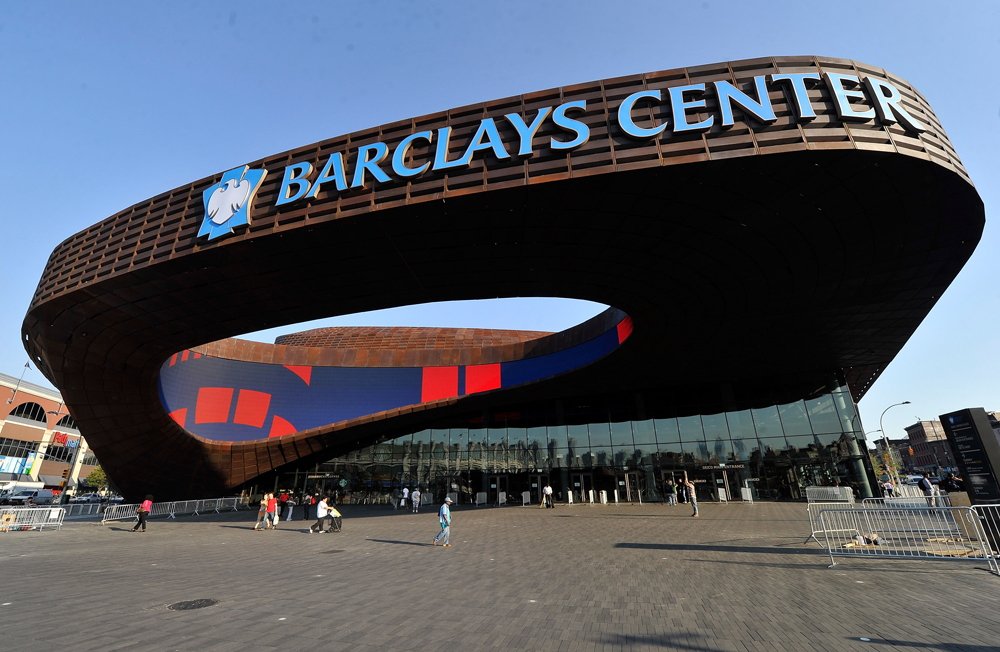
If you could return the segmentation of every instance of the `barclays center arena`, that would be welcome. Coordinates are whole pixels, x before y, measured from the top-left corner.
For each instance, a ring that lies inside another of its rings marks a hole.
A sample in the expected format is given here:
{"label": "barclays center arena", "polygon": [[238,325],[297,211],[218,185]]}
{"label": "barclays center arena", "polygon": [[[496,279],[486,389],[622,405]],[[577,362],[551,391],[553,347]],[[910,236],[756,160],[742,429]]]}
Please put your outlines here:
{"label": "barclays center arena", "polygon": [[[380,502],[402,486],[419,486],[427,500],[489,503],[537,501],[540,488],[550,483],[559,501],[585,502],[602,492],[621,501],[661,501],[667,480],[691,477],[701,500],[797,500],[808,486],[839,484],[871,497],[875,483],[856,406],[969,260],[985,227],[983,203],[929,103],[910,83],[881,68],[842,58],[770,57],[651,72],[530,92],[385,124],[255,160],[133,205],[63,241],[51,254],[23,324],[23,344],[36,365],[59,390],[83,435],[128,500],[151,491],[158,499],[210,497],[273,487],[339,492],[344,500]],[[607,310],[560,333],[456,328],[319,328],[252,343],[239,334],[318,319],[408,305],[506,297],[560,297],[601,302]]]}

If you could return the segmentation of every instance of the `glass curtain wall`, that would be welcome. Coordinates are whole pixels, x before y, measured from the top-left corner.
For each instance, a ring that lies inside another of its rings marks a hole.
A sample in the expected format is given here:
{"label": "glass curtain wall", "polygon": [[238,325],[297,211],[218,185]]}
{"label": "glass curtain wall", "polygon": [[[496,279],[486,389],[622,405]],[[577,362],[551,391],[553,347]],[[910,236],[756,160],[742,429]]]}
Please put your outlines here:
{"label": "glass curtain wall", "polygon": [[483,428],[448,428],[423,430],[379,445],[363,448],[319,466],[312,475],[322,480],[324,491],[337,490],[341,502],[390,502],[402,487],[420,487],[425,503],[439,504],[449,493],[461,503],[497,504],[505,493],[508,504],[521,504],[523,492],[535,505],[540,488],[550,483],[558,500],[578,502],[599,499],[604,490],[609,501],[639,501],[662,501],[667,480],[693,479],[700,500],[741,500],[749,494],[755,499],[796,500],[804,497],[804,487],[819,485],[852,486],[860,497],[872,496],[864,454],[865,446],[853,402],[845,386],[816,398],[762,408],[710,414],[636,420],[591,419],[589,423],[523,427],[518,423],[503,420]]}

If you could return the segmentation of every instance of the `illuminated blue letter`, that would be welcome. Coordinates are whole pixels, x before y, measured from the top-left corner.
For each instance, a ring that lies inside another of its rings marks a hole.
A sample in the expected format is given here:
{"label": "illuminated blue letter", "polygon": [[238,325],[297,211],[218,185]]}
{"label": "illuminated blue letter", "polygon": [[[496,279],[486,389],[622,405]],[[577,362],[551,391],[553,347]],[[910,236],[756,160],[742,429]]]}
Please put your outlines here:
{"label": "illuminated blue letter", "polygon": [[887,82],[870,77],[865,78],[864,82],[872,99],[875,99],[875,108],[881,121],[890,124],[896,122],[896,117],[908,130],[918,133],[925,131],[924,127],[907,112],[902,106],[902,97],[898,89]]}
{"label": "illuminated blue letter", "polygon": [[[286,167],[282,183],[279,191],[278,198],[275,205],[279,206],[297,201],[306,195],[310,187],[310,183],[307,178],[312,172],[312,166],[310,162],[293,164]],[[289,193],[293,184],[296,188],[294,194],[290,196]]]}
{"label": "illuminated blue letter", "polygon": [[783,74],[771,75],[771,80],[772,84],[778,81],[786,80],[791,82],[793,93],[793,98],[797,111],[799,119],[806,120],[815,118],[816,114],[809,99],[808,92],[805,86],[805,79],[819,81],[821,77],[816,73],[799,73],[797,74]]}
{"label": "illuminated blue letter", "polygon": [[316,198],[323,184],[331,181],[335,182],[337,190],[342,192],[348,188],[344,169],[343,154],[339,151],[330,156],[315,183],[312,190],[309,194],[310,197]]}
{"label": "illuminated blue letter", "polygon": [[[462,159],[466,165],[471,164],[471,159],[475,152],[492,148],[495,156],[499,159],[506,159],[510,157],[503,144],[494,122],[493,118],[486,118],[481,121],[480,125],[472,139]],[[487,138],[486,142],[482,142],[485,135]]]}
{"label": "illuminated blue letter", "polygon": [[520,137],[520,146],[518,154],[521,157],[528,157],[533,156],[532,139],[544,120],[552,110],[551,107],[543,107],[538,113],[530,126],[526,125],[522,117],[516,113],[506,114],[505,117],[517,131]]}
{"label": "illuminated blue letter", "polygon": [[714,116],[710,116],[706,120],[693,124],[689,124],[686,119],[686,110],[690,108],[697,108],[706,107],[705,99],[685,102],[683,98],[685,92],[704,92],[706,86],[701,83],[691,85],[669,88],[674,126],[672,132],[702,131],[710,129],[714,121]]}
{"label": "illuminated blue letter", "polygon": [[714,82],[716,94],[719,102],[722,120],[720,126],[727,127],[734,125],[732,102],[738,104],[745,112],[753,115],[762,122],[767,123],[775,122],[777,118],[774,113],[765,84],[765,76],[755,76],[754,81],[759,103],[753,100],[740,90],[727,81],[718,81]]}
{"label": "illuminated blue letter", "polygon": [[553,115],[553,122],[562,130],[575,133],[576,137],[572,141],[564,142],[550,139],[550,147],[555,150],[567,150],[577,148],[587,143],[591,132],[585,123],[565,117],[566,112],[571,110],[586,111],[586,102],[581,100],[566,103],[556,108]]}
{"label": "illuminated blue letter", "polygon": [[850,104],[850,98],[854,97],[864,99],[864,93],[859,90],[846,90],[843,85],[844,81],[850,80],[856,84],[860,84],[858,76],[832,73],[824,73],[825,80],[831,94],[835,97],[838,116],[843,120],[849,119],[854,120],[866,121],[875,117],[875,111],[871,108],[863,112],[855,111]]}
{"label": "illuminated blue letter", "polygon": [[450,143],[451,127],[438,128],[438,141],[436,146],[435,157],[432,170],[436,171],[446,169],[466,166],[469,164],[464,161],[464,157],[455,161],[447,161],[448,150]]}
{"label": "illuminated blue letter", "polygon": [[[390,181],[388,175],[378,167],[378,164],[386,158],[388,154],[388,148],[383,142],[377,142],[372,144],[361,146],[358,150],[356,166],[354,175],[351,186],[353,188],[365,187],[365,170],[369,171],[376,180],[383,183]],[[373,150],[376,156],[370,160],[368,154]]]}
{"label": "illuminated blue letter", "polygon": [[430,144],[433,134],[431,131],[425,131],[412,134],[404,139],[396,148],[392,160],[392,170],[396,175],[404,178],[417,177],[424,173],[431,166],[429,162],[418,168],[408,168],[405,164],[405,158],[409,149],[415,140],[422,139],[427,140]]}
{"label": "illuminated blue letter", "polygon": [[664,131],[667,126],[665,122],[658,127],[650,128],[643,128],[636,126],[631,117],[631,111],[636,102],[642,99],[651,99],[657,101],[661,101],[661,92],[658,90],[645,90],[633,94],[627,97],[620,106],[618,112],[618,122],[623,132],[630,137],[638,139],[646,139],[655,137]]}

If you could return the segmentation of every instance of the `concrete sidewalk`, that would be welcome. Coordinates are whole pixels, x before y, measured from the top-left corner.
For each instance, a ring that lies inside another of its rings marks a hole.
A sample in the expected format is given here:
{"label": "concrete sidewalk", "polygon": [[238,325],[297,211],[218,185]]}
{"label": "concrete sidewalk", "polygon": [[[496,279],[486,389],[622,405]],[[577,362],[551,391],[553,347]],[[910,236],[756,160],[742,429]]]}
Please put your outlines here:
{"label": "concrete sidewalk", "polygon": [[[417,515],[385,508],[343,506],[344,532],[309,536],[302,521],[282,522],[277,531],[253,532],[254,512],[152,520],[145,534],[129,532],[132,522],[102,525],[68,521],[61,532],[0,533],[0,618],[4,639],[20,649],[125,650],[161,651],[310,650],[396,651],[425,650],[537,650],[834,651],[947,650],[977,652],[1000,649],[1000,578],[985,572],[986,563],[845,559],[833,570],[819,546],[802,544],[809,533],[804,504],[701,504],[702,518],[692,520],[688,506],[561,506],[554,510],[531,508],[455,508],[451,549],[430,546],[438,529],[435,507]],[[167,611],[166,604],[205,598],[218,600],[219,604],[194,611]]]}

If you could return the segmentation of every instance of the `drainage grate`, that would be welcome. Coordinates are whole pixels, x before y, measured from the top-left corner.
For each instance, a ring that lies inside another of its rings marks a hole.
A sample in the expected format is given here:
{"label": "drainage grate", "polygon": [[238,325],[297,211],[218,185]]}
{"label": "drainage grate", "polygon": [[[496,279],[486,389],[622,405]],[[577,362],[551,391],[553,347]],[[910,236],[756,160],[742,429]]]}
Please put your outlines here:
{"label": "drainage grate", "polygon": [[220,601],[213,599],[200,599],[196,600],[178,602],[167,606],[168,609],[177,611],[192,610],[208,607],[216,604]]}
{"label": "drainage grate", "polygon": [[340,549],[336,550],[332,550],[322,551],[318,554],[327,554],[340,553],[345,551],[343,550],[338,550]]}

